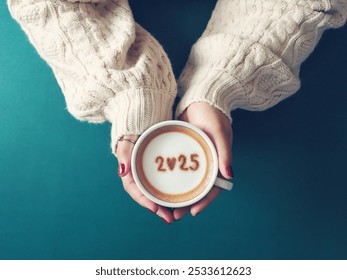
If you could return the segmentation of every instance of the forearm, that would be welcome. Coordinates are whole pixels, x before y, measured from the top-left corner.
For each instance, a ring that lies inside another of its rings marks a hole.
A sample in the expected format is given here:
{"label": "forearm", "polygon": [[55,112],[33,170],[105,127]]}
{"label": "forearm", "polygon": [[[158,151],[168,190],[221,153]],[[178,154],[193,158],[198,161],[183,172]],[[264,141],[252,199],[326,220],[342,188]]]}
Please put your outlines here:
{"label": "forearm", "polygon": [[170,63],[164,51],[157,41],[147,32],[135,23],[127,0],[93,1],[87,2],[101,2],[97,4],[89,3],[70,3],[75,1],[57,1],[29,0],[17,1],[7,0],[12,15],[19,23],[40,55],[51,67],[64,94],[69,112],[78,119],[93,122],[102,122],[106,120],[112,122],[112,135],[113,147],[120,134],[138,134],[154,123],[171,118],[171,108],[176,92],[176,86]]}
{"label": "forearm", "polygon": [[219,0],[208,25],[203,35],[193,47],[187,64],[179,80],[179,91],[183,98],[177,111],[178,116],[193,102],[202,101],[208,102],[225,113],[229,117],[230,111],[237,108],[242,108],[250,110],[263,110],[269,108],[298,90],[300,85],[299,76],[300,65],[314,49],[325,29],[341,27],[346,19],[346,1],[298,1],[242,0]]}

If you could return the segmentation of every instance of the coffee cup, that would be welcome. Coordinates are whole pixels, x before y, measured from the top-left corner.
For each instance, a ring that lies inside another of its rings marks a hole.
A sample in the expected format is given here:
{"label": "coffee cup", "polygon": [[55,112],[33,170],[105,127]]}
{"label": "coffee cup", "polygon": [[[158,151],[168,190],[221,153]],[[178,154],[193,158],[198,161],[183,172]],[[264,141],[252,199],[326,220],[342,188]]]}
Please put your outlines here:
{"label": "coffee cup", "polygon": [[195,203],[203,198],[211,189],[214,185],[227,190],[232,190],[232,183],[224,179],[217,177],[218,171],[218,162],[216,150],[212,142],[205,132],[189,123],[181,121],[172,120],[158,123],[148,129],[140,136],[135,145],[132,154],[131,162],[133,175],[135,182],[143,194],[152,201],[160,205],[173,208],[184,207]]}

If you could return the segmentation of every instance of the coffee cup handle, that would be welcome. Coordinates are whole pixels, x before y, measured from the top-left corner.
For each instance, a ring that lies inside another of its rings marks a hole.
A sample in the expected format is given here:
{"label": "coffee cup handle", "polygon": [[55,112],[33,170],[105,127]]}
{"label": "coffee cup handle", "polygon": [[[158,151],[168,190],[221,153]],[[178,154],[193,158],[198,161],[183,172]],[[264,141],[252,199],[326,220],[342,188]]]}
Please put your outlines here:
{"label": "coffee cup handle", "polygon": [[218,177],[217,177],[214,183],[214,185],[226,190],[231,190],[233,186],[233,183],[224,179],[222,179]]}

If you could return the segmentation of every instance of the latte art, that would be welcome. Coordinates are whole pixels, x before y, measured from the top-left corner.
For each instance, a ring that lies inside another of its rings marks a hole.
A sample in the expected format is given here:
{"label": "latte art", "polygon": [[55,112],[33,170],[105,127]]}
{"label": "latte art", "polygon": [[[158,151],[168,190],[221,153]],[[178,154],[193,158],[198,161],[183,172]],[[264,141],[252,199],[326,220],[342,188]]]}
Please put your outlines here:
{"label": "latte art", "polygon": [[209,147],[205,140],[201,135],[190,128],[178,125],[171,125],[169,126],[161,127],[151,132],[142,142],[137,152],[136,159],[136,167],[138,179],[145,190],[153,196],[162,201],[173,203],[177,203],[190,200],[200,195],[210,183],[213,172],[213,158]]}
{"label": "latte art", "polygon": [[[169,170],[173,171],[176,166],[176,162],[179,162],[179,168],[184,171],[190,171],[188,170],[194,171],[198,170],[200,165],[199,160],[198,161],[199,155],[197,154],[191,154],[190,157],[191,165],[188,166],[189,163],[187,163],[187,158],[186,156],[181,154],[178,158],[178,161],[175,157],[171,158],[166,158],[166,160],[161,156],[156,157],[155,161],[158,165],[158,166],[157,170],[161,172],[165,172]],[[168,170],[165,166],[165,161],[168,168]]]}
{"label": "latte art", "polygon": [[207,195],[214,185],[230,191],[233,186],[231,182],[217,177],[218,169],[218,162],[216,150],[212,142],[206,134],[198,128],[186,122],[178,121],[166,121],[154,125],[148,129],[139,137],[133,149],[131,160],[132,175],[136,184],[141,192],[149,199],[157,204],[167,207],[182,207],[194,204]]}

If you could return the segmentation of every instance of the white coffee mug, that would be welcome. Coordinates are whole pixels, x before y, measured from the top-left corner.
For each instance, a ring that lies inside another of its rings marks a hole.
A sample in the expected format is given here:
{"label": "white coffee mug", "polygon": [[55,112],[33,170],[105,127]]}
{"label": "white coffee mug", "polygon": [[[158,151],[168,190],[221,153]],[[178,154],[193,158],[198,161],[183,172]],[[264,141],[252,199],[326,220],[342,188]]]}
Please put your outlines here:
{"label": "white coffee mug", "polygon": [[210,138],[200,129],[186,122],[173,120],[158,123],[148,129],[140,136],[135,145],[132,154],[131,163],[134,180],[141,191],[147,198],[160,205],[173,208],[184,207],[195,203],[203,198],[211,189],[214,185],[227,190],[231,190],[233,185],[232,183],[224,179],[217,177],[218,169],[218,160],[216,150]]}

